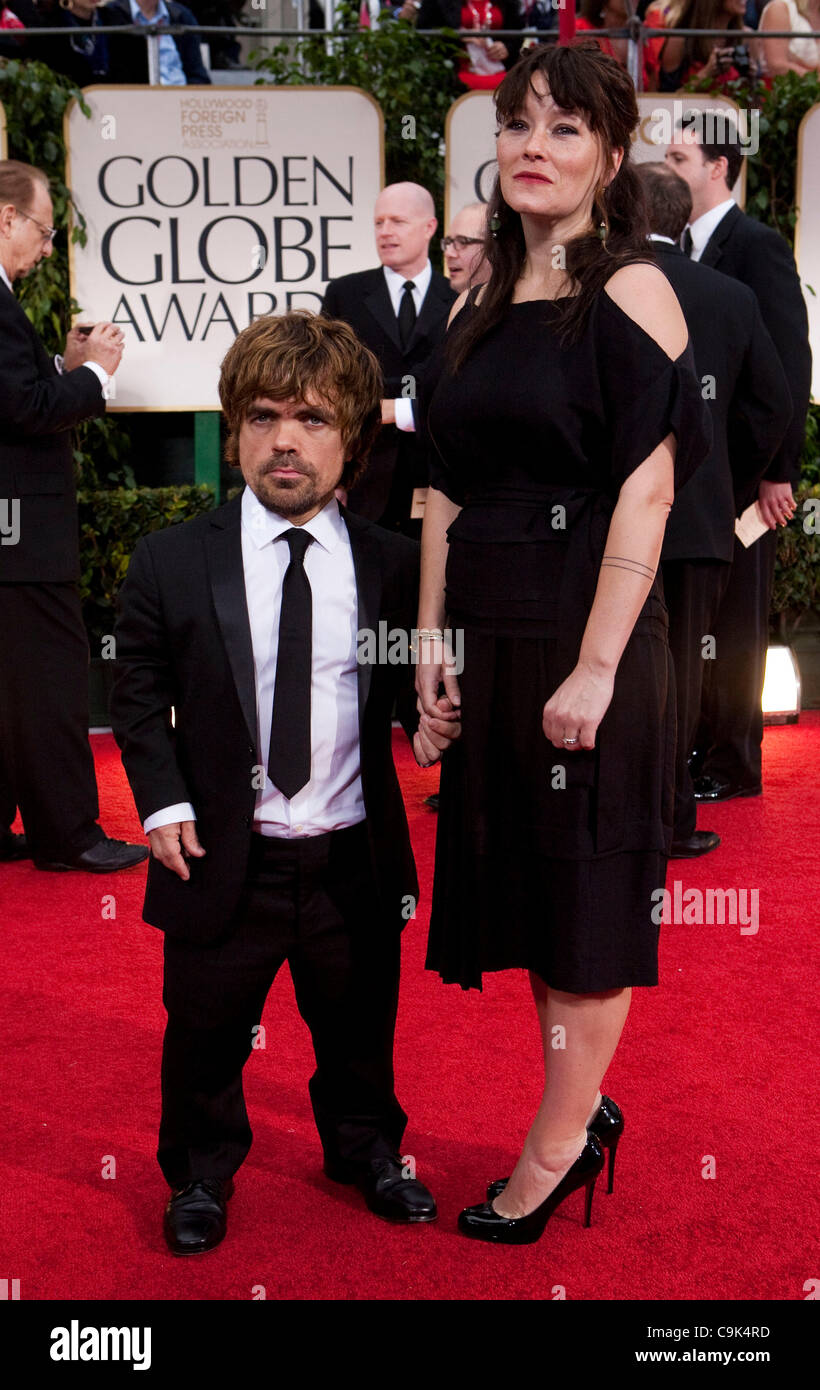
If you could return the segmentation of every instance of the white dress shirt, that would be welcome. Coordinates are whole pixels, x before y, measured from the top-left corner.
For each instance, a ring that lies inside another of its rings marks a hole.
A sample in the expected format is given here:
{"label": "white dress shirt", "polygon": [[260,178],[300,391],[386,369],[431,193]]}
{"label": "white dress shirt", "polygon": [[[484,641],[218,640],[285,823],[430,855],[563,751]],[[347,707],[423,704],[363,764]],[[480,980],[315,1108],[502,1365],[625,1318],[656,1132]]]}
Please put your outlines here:
{"label": "white dress shirt", "polygon": [[[104,399],[108,399],[108,392],[109,374],[97,363],[88,361],[80,365],[88,366],[100,380]],[[9,289],[13,294],[13,286],[4,267],[0,262],[0,276]],[[62,355],[56,354],[54,358],[55,367],[60,374],[64,374],[64,360]]]}
{"label": "white dress shirt", "polygon": [[[289,801],[266,776],[275,683],[282,584],[290,558],[288,543],[280,539],[292,524],[290,520],[266,509],[247,486],[242,497],[241,537],[243,566],[255,670],[258,762],[265,771],[264,786],[257,791],[253,828],[266,836],[302,838],[354,825],[366,818],[360,772],[357,659],[358,599],[350,538],[335,498],[303,527],[315,538],[306,551],[304,566],[312,591],[311,776],[307,784]],[[144,823],[145,832],[165,824],[196,818],[193,806],[180,803],[152,814]]]}
{"label": "white dress shirt", "polygon": [[720,222],[729,210],[736,205],[732,197],[717,205],[688,225],[689,230],[692,236],[692,248],[690,258],[695,261],[699,261],[711,236]]}
{"label": "white dress shirt", "polygon": [[[403,294],[403,287],[408,277],[387,266],[382,266],[394,313],[398,316]],[[397,397],[394,402],[396,427],[407,432],[415,431],[415,421],[413,416],[412,401],[410,397]],[[420,313],[432,276],[432,267],[429,259],[420,273],[412,278],[414,286],[412,293],[417,317]]]}

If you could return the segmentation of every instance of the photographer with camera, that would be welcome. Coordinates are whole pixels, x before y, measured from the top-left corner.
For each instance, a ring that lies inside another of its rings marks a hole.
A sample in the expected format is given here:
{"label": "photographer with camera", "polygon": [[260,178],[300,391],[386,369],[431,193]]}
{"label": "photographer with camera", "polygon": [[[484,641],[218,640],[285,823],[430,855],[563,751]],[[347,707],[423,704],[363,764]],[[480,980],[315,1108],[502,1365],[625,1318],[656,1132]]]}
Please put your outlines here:
{"label": "photographer with camera", "polygon": [[674,92],[694,76],[707,80],[729,81],[758,76],[760,69],[759,40],[748,41],[747,36],[754,33],[744,25],[745,0],[687,0],[677,19],[676,27],[693,30],[738,30],[738,39],[734,42],[726,38],[669,37],[664,43],[660,57],[659,91]]}

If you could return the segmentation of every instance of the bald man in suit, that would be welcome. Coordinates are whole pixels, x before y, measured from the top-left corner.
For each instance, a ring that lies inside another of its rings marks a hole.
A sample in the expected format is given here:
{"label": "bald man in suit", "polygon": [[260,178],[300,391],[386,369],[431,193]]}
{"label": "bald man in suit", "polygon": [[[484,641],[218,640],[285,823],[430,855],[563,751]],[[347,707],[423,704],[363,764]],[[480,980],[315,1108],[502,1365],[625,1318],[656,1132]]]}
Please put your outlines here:
{"label": "bald man in suit", "polygon": [[416,539],[420,538],[423,495],[429,478],[426,445],[417,435],[415,402],[429,357],[446,332],[447,320],[456,295],[446,278],[432,268],[428,254],[429,243],[437,228],[433,199],[423,186],[407,182],[387,186],[378,197],[374,210],[374,231],[381,267],[344,276],[328,283],[322,306],[324,315],[345,320],[376,356],[384,373],[386,395],[382,405],[382,430],[372,452],[368,469],[346,499],[350,510]]}

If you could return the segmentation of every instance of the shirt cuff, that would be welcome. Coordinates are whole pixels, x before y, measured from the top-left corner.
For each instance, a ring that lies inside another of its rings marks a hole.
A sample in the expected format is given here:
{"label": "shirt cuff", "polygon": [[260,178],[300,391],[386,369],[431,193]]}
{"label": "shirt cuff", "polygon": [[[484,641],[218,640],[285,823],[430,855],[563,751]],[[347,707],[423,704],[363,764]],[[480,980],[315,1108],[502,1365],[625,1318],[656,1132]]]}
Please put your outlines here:
{"label": "shirt cuff", "polygon": [[145,821],[143,827],[144,833],[147,834],[152,830],[172,823],[197,820],[192,803],[178,803],[153,813]]}
{"label": "shirt cuff", "polygon": [[415,432],[416,427],[411,397],[400,397],[394,399],[395,417],[395,425],[400,430],[408,432]]}
{"label": "shirt cuff", "polygon": [[108,388],[110,379],[109,374],[97,362],[87,361],[81,365],[83,365],[89,368],[99,379],[104,399],[109,399],[109,392]]}

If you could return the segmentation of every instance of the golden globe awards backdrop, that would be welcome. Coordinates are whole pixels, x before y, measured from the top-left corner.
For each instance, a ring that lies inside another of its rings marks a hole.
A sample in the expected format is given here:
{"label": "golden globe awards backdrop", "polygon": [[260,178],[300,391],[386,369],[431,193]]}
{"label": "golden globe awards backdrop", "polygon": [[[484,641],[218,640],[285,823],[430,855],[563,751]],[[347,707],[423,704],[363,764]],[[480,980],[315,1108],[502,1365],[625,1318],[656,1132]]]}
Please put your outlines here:
{"label": "golden globe awards backdrop", "polygon": [[805,115],[799,128],[798,141],[795,199],[798,211],[795,232],[795,256],[809,315],[810,338],[813,358],[812,397],[815,402],[820,401],[820,104],[815,104]]}
{"label": "golden globe awards backdrop", "polygon": [[256,318],[292,308],[318,309],[326,281],[375,263],[372,206],[383,184],[383,116],[368,93],[353,87],[163,88],[96,86],[84,90],[91,118],[73,100],[66,109],[67,183],[86,222],[87,243],[70,245],[71,292],[81,307],[80,322],[111,320],[124,328],[126,346],[110,408],[124,410],[218,410],[218,366],[236,334]]}
{"label": "golden globe awards backdrop", "polygon": [[[447,223],[466,203],[489,200],[496,174],[495,149],[495,111],[491,92],[473,92],[457,99],[448,112],[446,127],[445,214]],[[742,111],[730,100],[709,95],[681,93],[677,94],[642,93],[637,96],[640,113],[640,123],[633,143],[632,157],[635,161],[662,160],[676,123],[686,111],[694,110],[718,116],[723,110],[734,114],[738,122],[741,140],[750,150],[755,138],[755,129],[748,112]],[[745,165],[732,194],[742,207],[745,200]]]}

